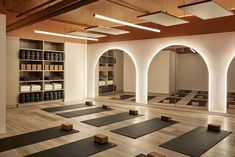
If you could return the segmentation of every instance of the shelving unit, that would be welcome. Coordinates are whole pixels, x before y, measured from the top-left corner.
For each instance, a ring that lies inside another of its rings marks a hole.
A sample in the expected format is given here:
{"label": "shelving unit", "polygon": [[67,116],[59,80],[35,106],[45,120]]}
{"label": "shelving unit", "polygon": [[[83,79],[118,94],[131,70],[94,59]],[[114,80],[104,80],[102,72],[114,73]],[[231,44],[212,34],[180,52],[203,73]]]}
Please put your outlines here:
{"label": "shelving unit", "polygon": [[112,93],[116,91],[116,87],[114,83],[114,64],[116,63],[116,59],[114,55],[114,50],[110,50],[102,55],[99,60],[99,94],[102,95]]}
{"label": "shelving unit", "polygon": [[[64,43],[49,41],[38,40],[32,39],[20,39],[19,56],[19,71],[20,75],[19,82],[19,100],[18,104],[33,103],[46,101],[59,100],[64,100],[64,59],[65,61],[64,54]],[[44,89],[47,84],[51,84],[53,89],[48,90]],[[36,86],[38,89],[40,86],[40,90],[35,90]],[[60,86],[59,88],[55,88],[55,86]],[[27,89],[21,89],[21,87]],[[30,85],[30,90],[28,89]]]}

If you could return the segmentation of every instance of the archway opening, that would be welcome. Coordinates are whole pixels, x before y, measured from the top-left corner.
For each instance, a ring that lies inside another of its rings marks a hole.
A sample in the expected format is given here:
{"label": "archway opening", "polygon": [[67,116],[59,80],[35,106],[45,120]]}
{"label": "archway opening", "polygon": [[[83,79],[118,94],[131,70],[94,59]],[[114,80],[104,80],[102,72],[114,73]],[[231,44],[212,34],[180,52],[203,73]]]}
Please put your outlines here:
{"label": "archway opening", "polygon": [[163,49],[155,56],[151,62],[148,73],[148,103],[153,104],[172,107],[179,107],[197,109],[204,110],[208,110],[208,69],[206,64],[200,54],[193,49],[189,47],[179,45],[175,45]]}
{"label": "archway opening", "polygon": [[234,82],[235,78],[235,60],[234,57],[231,63],[230,63],[227,75],[227,112],[230,113],[235,113],[235,80]]}
{"label": "archway opening", "polygon": [[97,91],[98,98],[104,99],[108,99],[126,101],[133,102],[135,101],[136,83],[136,71],[134,63],[131,57],[125,52],[121,50],[117,49],[111,49],[101,55],[98,61],[96,68],[96,84],[97,88],[96,93]]}

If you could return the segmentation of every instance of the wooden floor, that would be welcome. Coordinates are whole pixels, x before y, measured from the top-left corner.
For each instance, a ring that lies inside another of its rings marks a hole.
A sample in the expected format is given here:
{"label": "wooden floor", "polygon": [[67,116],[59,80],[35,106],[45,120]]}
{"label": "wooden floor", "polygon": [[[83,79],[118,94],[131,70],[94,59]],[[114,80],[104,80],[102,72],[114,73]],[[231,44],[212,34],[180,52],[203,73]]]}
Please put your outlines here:
{"label": "wooden floor", "polygon": [[[111,103],[96,101],[95,104],[110,104],[115,110],[79,117],[70,119],[64,118],[52,113],[48,113],[44,111],[40,110],[40,108],[59,105],[60,104],[53,104],[31,105],[23,106],[19,108],[12,107],[7,109],[7,133],[3,135],[0,135],[1,138],[4,137],[51,127],[59,125],[64,122],[69,122],[74,124],[75,128],[79,130],[79,133],[70,135],[20,148],[0,153],[0,157],[19,157],[65,144],[101,133],[108,135],[110,141],[118,145],[118,146],[103,152],[93,155],[95,157],[132,157],[142,153],[146,154],[153,151],[160,152],[168,157],[184,157],[186,156],[157,146],[176,137],[198,126],[205,126],[209,123],[214,123],[221,124],[223,130],[235,131],[235,116],[231,115],[218,115],[202,111],[193,111],[182,109],[172,110],[155,107],[149,105],[145,106],[141,105],[115,102]],[[158,117],[162,114],[168,114],[172,116],[174,120],[180,121],[180,123],[142,137],[138,139],[133,139],[110,132],[111,130],[146,120],[154,117]],[[141,114],[144,114],[144,116],[98,128],[81,123],[80,121],[126,111],[137,108]],[[235,133],[233,133],[203,155],[203,157],[235,157]]]}

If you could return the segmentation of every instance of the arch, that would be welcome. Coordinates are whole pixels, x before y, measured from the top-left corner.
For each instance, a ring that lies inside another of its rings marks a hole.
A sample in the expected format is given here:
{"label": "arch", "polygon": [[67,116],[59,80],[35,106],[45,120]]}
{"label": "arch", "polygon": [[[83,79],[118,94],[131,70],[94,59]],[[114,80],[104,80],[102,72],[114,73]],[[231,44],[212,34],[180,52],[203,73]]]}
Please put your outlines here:
{"label": "arch", "polygon": [[[169,44],[163,45],[159,47],[157,51],[154,51],[150,57],[149,58],[147,65],[147,75],[148,85],[149,85],[149,76],[150,68],[151,64],[160,52],[165,49],[172,46],[181,46],[194,49],[199,55],[202,59],[203,62],[205,63],[207,71],[208,77],[207,84],[207,88],[209,92],[209,94],[211,93],[210,90],[211,90],[210,87],[210,70],[206,56],[202,52],[200,49],[194,48],[194,47],[190,45],[184,44],[180,43],[182,44],[175,43],[177,44],[171,43]],[[210,97],[208,94],[208,111],[210,108]],[[147,94],[148,96],[148,91],[149,86],[148,86],[147,87]]]}
{"label": "arch", "polygon": [[[136,82],[135,86],[136,88],[135,93],[137,93],[138,89],[138,80],[137,82],[138,77],[136,76],[138,76],[137,63],[131,52],[129,51],[119,47],[112,47],[110,48],[106,48],[100,53],[96,56],[95,60],[94,64],[95,63],[93,67],[92,66],[93,72],[94,73],[95,73],[97,64],[98,64],[99,60],[100,57],[105,53],[110,50],[119,50],[128,55],[128,58],[129,56],[131,60],[134,64],[135,70],[135,76],[136,74],[135,78]],[[93,95],[96,96],[96,79],[94,79],[93,82],[94,85],[93,88],[94,86],[93,91]]]}

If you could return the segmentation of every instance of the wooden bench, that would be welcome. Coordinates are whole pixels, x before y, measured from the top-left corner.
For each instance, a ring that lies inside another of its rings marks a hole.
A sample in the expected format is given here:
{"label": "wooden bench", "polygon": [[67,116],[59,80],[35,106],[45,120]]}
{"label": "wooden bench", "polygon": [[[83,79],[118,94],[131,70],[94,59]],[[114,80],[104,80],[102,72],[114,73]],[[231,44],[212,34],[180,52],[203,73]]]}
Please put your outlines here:
{"label": "wooden bench", "polygon": [[152,152],[147,155],[149,157],[167,157],[164,155],[156,152]]}
{"label": "wooden bench", "polygon": [[98,134],[94,136],[94,141],[95,143],[104,144],[108,142],[108,136],[102,134]]}
{"label": "wooden bench", "polygon": [[221,126],[217,124],[210,123],[209,125],[208,123],[208,131],[219,132],[220,132],[221,128]]}
{"label": "wooden bench", "polygon": [[61,126],[62,130],[66,131],[70,131],[73,130],[73,125],[69,123],[63,123]]}

